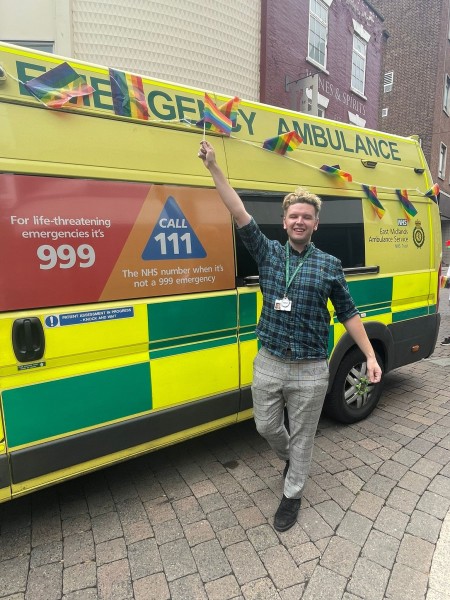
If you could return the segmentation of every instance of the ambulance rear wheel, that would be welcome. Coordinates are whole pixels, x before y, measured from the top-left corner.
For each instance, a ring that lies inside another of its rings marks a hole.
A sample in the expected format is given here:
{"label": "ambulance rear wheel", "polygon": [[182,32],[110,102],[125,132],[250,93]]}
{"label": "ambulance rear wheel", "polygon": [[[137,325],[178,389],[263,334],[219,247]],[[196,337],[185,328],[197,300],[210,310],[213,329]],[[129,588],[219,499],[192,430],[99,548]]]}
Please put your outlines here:
{"label": "ambulance rear wheel", "polygon": [[[364,355],[358,348],[353,348],[343,359],[338,369],[330,392],[327,397],[325,406],[327,414],[339,422],[348,424],[357,422],[365,418],[374,410],[381,396],[383,385],[383,377],[378,384],[371,384],[367,377],[367,365]],[[383,370],[383,362],[380,355],[376,353],[377,362]]]}

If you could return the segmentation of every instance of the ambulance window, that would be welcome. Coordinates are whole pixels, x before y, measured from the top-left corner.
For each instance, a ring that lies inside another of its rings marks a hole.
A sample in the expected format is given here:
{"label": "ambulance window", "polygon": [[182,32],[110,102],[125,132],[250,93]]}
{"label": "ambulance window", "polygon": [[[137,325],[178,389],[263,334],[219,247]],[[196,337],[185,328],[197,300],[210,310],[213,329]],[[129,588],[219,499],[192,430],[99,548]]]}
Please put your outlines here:
{"label": "ambulance window", "polygon": [[[339,258],[344,268],[365,267],[364,227],[363,222],[362,199],[329,197],[322,196],[322,206],[319,227],[312,238],[315,245],[322,250]],[[272,192],[252,192],[237,190],[243,200],[247,210],[254,218],[267,238],[277,240],[284,244],[287,238],[285,231],[282,226],[282,201],[285,194],[276,194]],[[237,274],[239,278],[258,274],[258,270],[255,262],[249,254],[242,242],[238,233],[236,233],[236,246]]]}
{"label": "ambulance window", "polygon": [[313,235],[313,241],[315,245],[324,251],[335,256],[340,259],[344,268],[365,267],[364,225],[361,199],[328,197],[322,197],[322,205],[318,230]]}

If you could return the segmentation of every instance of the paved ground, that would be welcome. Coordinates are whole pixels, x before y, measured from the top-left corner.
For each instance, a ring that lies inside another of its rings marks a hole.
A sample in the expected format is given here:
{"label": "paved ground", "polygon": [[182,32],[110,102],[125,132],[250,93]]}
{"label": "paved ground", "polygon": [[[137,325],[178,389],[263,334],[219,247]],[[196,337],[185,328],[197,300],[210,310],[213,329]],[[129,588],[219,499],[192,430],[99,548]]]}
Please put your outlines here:
{"label": "paved ground", "polygon": [[[372,600],[385,599],[404,600],[450,598],[450,388],[448,384],[450,348],[438,346],[432,358],[388,375],[382,402],[370,418],[354,426],[340,426],[322,418],[316,440],[313,464],[297,526],[280,535],[270,526],[282,492],[281,464],[248,422],[0,506],[0,598],[12,600],[88,600],[99,598],[106,600],[223,600],[234,599],[257,600]],[[440,338],[450,333],[450,311],[445,299]]]}

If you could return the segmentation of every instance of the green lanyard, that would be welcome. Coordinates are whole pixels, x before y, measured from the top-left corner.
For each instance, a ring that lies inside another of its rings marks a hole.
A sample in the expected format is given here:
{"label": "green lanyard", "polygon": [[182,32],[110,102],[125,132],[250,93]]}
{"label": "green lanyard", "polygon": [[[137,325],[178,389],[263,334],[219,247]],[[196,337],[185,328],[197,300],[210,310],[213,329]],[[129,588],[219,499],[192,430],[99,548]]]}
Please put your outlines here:
{"label": "green lanyard", "polygon": [[290,286],[294,279],[306,260],[312,252],[314,248],[314,246],[311,242],[306,253],[297,266],[291,278],[289,278],[289,257],[290,249],[289,251],[290,245],[288,241],[285,246],[286,250],[286,261],[285,265],[286,277],[286,287],[284,297],[287,297],[288,290]]}

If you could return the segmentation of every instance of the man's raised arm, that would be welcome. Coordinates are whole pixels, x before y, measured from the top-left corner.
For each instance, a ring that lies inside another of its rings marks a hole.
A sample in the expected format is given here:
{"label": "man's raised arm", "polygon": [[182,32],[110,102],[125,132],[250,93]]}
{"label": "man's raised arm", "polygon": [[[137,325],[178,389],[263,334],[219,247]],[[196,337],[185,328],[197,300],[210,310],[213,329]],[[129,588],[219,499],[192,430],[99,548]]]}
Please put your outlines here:
{"label": "man's raised arm", "polygon": [[200,147],[198,155],[202,160],[205,166],[210,172],[218,192],[223,202],[233,217],[238,227],[242,227],[248,224],[251,219],[251,215],[247,212],[241,199],[234,189],[230,185],[217,163],[214,150],[210,143],[206,141],[202,141]]}

